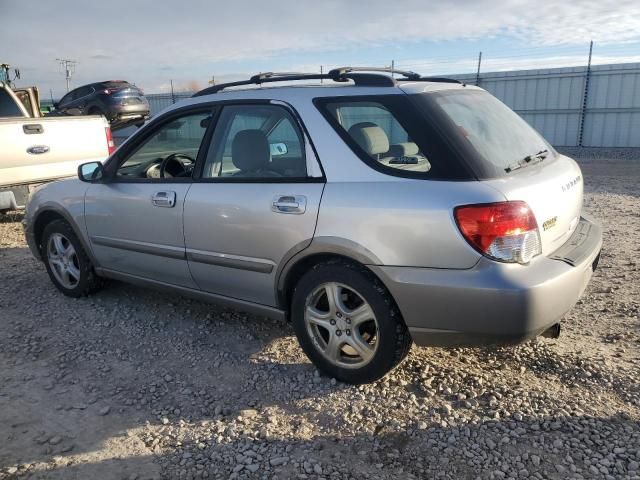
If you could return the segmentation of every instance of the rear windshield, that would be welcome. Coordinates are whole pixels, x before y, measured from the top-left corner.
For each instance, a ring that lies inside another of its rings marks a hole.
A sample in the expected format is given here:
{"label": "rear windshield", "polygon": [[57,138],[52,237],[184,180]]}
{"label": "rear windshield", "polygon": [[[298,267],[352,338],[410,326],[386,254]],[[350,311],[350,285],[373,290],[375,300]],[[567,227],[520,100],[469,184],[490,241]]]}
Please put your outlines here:
{"label": "rear windshield", "polygon": [[455,142],[466,144],[474,149],[476,154],[467,156],[476,158],[470,161],[481,162],[478,170],[482,172],[481,177],[498,177],[516,169],[528,157],[541,153],[549,158],[553,153],[553,149],[543,138],[516,113],[493,96],[483,90],[450,90],[425,94],[413,95],[419,105],[429,114],[437,114],[445,129]]}
{"label": "rear windshield", "polygon": [[116,90],[114,95],[124,96],[137,95],[142,95],[142,91],[137,87],[133,85],[126,82],[108,82],[102,85],[105,88]]}

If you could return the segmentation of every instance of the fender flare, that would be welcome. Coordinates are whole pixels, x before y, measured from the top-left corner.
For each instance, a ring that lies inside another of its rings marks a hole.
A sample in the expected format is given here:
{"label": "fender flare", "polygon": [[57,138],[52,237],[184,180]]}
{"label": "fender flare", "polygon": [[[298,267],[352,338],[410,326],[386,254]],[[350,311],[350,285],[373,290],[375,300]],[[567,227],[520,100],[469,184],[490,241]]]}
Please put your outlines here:
{"label": "fender flare", "polygon": [[71,227],[90,259],[95,269],[100,267],[95,258],[85,235],[83,235],[80,227],[70,214],[60,205],[54,202],[47,202],[39,206],[37,211],[34,213],[32,222],[30,222],[28,234],[33,235],[34,242],[36,242],[36,247],[40,247],[37,244],[38,239],[35,238],[35,227],[40,217],[47,212],[52,212],[62,217]]}
{"label": "fender flare", "polygon": [[275,295],[279,305],[283,309],[288,310],[288,305],[283,305],[284,295],[288,277],[292,270],[301,262],[313,256],[322,255],[333,255],[345,257],[364,265],[381,265],[382,263],[375,254],[365,247],[354,241],[339,237],[329,236],[319,236],[313,238],[311,242],[305,247],[304,242],[295,246],[285,255],[276,272],[276,290]]}

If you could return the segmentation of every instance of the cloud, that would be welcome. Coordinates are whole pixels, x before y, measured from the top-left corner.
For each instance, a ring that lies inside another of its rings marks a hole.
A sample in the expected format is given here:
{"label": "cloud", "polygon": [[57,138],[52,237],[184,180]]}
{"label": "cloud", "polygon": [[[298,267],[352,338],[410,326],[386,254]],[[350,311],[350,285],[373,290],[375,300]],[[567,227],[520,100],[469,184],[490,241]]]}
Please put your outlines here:
{"label": "cloud", "polygon": [[[3,25],[0,41],[13,58],[5,59],[34,73],[33,82],[44,86],[61,84],[61,74],[56,72],[55,57],[76,58],[79,62],[75,81],[79,83],[108,78],[129,78],[148,90],[166,82],[168,73],[185,81],[194,77],[208,78],[218,64],[246,63],[305,54],[309,56],[324,52],[348,52],[363,48],[391,49],[395,46],[416,42],[442,42],[506,37],[537,47],[584,44],[593,39],[599,44],[640,41],[640,2],[633,0],[580,1],[560,3],[554,0],[456,0],[445,2],[418,0],[369,0],[362,2],[343,0],[290,0],[215,2],[208,0],[184,0],[180,2],[165,0],[112,0],[108,2],[82,2],[82,8],[73,0],[34,0],[30,9],[23,9],[21,0],[1,0],[0,9]],[[23,35],[24,30],[40,32],[49,36],[44,44],[41,35]]]}
{"label": "cloud", "polygon": [[113,59],[113,56],[109,55],[101,54],[94,54],[96,55],[91,55],[87,58],[94,60],[109,60]]}

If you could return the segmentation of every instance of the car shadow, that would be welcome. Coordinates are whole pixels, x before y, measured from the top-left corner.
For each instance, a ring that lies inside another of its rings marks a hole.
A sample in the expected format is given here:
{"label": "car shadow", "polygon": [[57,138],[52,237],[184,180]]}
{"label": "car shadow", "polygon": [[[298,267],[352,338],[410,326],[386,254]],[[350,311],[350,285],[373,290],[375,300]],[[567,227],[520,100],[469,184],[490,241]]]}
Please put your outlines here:
{"label": "car shadow", "polygon": [[[505,478],[520,475],[549,479],[623,477],[632,463],[637,443],[625,443],[626,448],[609,446],[603,441],[607,438],[637,439],[640,435],[639,423],[624,415],[613,415],[608,417],[581,416],[565,418],[550,416],[515,421],[511,418],[474,424],[444,427],[433,423],[418,427],[417,422],[402,428],[390,428],[349,436],[337,434],[317,435],[307,438],[258,438],[254,435],[240,434],[232,441],[183,441],[179,448],[159,442],[154,453],[76,463],[74,456],[58,459],[55,464],[42,464],[18,471],[34,479],[111,479],[134,478],[141,480],[168,478],[355,478],[397,479],[444,478]],[[228,461],[207,462],[203,459],[224,459]]]}
{"label": "car shadow", "polygon": [[[600,459],[614,457],[606,471],[616,478],[625,474],[633,454],[613,454],[620,442],[605,443],[603,438],[625,438],[628,451],[640,450],[640,424],[620,410],[625,394],[638,391],[614,378],[606,387],[621,398],[608,417],[571,412],[547,414],[563,407],[548,387],[556,381],[570,388],[599,392],[610,373],[577,356],[558,355],[546,340],[517,347],[472,349],[413,349],[406,361],[384,379],[367,386],[345,385],[318,374],[299,348],[290,325],[192,300],[112,281],[98,294],[77,300],[62,296],[51,284],[41,263],[31,259],[27,248],[2,249],[3,280],[0,288],[0,478],[192,478],[209,477],[228,478],[235,474],[249,478],[291,478],[300,475],[363,478],[431,478],[445,474],[455,478],[488,477],[507,463],[514,476],[521,469],[542,474],[543,478],[566,478],[571,463],[586,476],[600,476],[589,471],[594,460],[583,452],[596,449]],[[513,413],[500,400],[518,394],[526,383],[544,405]],[[261,459],[251,457],[258,469],[250,472],[245,453],[255,447]],[[479,367],[480,374],[467,374],[471,367]]]}

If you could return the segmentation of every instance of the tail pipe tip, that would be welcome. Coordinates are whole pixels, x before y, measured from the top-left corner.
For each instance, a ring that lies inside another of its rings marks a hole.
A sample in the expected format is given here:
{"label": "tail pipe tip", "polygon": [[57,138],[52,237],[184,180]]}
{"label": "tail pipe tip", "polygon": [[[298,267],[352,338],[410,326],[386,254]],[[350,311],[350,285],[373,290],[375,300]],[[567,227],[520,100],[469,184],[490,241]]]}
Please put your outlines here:
{"label": "tail pipe tip", "polygon": [[541,334],[544,337],[548,338],[552,338],[554,339],[559,337],[560,335],[561,328],[560,323],[555,323]]}

